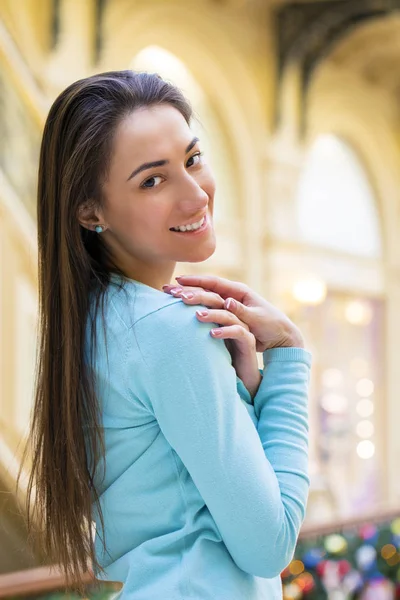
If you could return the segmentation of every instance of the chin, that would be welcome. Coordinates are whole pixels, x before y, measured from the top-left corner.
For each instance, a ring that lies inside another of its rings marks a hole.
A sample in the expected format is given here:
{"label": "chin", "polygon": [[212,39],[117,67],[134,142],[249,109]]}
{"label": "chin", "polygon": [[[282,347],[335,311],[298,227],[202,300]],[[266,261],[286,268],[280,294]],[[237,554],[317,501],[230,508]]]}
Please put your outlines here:
{"label": "chin", "polygon": [[214,254],[216,247],[216,243],[214,239],[212,242],[206,244],[202,244],[195,248],[189,254],[188,252],[184,254],[175,261],[177,262],[183,262],[194,263],[203,262],[209,258]]}

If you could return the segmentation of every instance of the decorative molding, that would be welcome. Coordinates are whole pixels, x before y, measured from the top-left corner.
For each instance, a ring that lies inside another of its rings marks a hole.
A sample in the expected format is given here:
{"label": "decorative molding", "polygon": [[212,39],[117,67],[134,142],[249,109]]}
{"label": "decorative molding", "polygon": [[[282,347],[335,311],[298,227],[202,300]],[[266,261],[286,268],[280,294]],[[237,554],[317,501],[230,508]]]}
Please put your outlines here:
{"label": "decorative molding", "polygon": [[27,108],[26,103],[6,71],[0,71],[0,138],[2,142],[0,146],[0,168],[32,217],[35,218],[36,212],[37,166],[39,160],[40,142],[40,129],[35,119]]}
{"label": "decorative molding", "polygon": [[[278,87],[279,91],[285,69],[290,64],[297,64],[300,70],[301,100],[301,114],[300,133],[304,134],[306,127],[306,111],[308,90],[314,71],[320,62],[325,59],[340,40],[350,32],[364,22],[382,17],[400,10],[400,0],[333,0],[321,2],[315,0],[311,2],[290,3],[278,9],[275,13],[275,30],[277,34]],[[280,118],[279,109],[279,102],[277,99],[276,106],[275,125],[279,123]]]}
{"label": "decorative molding", "polygon": [[37,238],[36,221],[25,205],[21,200],[0,168],[0,215],[2,220],[8,219],[14,231],[17,232],[21,240],[24,240],[24,247],[30,256],[37,251]]}
{"label": "decorative molding", "polygon": [[0,72],[8,81],[25,105],[27,111],[35,122],[38,128],[42,129],[49,106],[49,102],[44,93],[21,54],[12,37],[0,18]]}
{"label": "decorative molding", "polygon": [[51,34],[50,39],[51,41],[50,46],[51,50],[55,50],[58,44],[60,36],[61,26],[61,0],[52,0],[51,9]]}
{"label": "decorative molding", "polygon": [[107,0],[95,0],[95,32],[94,55],[94,63],[97,64],[101,59],[101,54],[103,47],[104,38],[103,27],[105,9],[106,9]]}

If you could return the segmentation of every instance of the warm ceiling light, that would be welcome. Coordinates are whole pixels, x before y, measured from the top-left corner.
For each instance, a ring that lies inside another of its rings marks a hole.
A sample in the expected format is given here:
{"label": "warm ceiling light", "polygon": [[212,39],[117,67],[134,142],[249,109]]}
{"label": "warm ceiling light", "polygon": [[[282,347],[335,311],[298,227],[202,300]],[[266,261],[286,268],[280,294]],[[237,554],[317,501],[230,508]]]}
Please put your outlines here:
{"label": "warm ceiling light", "polygon": [[326,285],[324,281],[314,276],[310,276],[298,281],[293,285],[293,295],[296,300],[302,304],[309,305],[316,305],[320,304],[325,300],[327,291]]}

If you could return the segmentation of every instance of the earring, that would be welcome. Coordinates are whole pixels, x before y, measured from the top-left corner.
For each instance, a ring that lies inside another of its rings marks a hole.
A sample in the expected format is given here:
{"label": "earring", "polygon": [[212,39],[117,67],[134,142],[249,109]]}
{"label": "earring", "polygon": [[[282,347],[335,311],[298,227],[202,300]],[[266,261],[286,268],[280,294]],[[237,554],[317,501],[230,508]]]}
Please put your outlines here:
{"label": "earring", "polygon": [[98,226],[95,227],[95,231],[98,233],[102,233],[103,231],[103,227],[98,225]]}

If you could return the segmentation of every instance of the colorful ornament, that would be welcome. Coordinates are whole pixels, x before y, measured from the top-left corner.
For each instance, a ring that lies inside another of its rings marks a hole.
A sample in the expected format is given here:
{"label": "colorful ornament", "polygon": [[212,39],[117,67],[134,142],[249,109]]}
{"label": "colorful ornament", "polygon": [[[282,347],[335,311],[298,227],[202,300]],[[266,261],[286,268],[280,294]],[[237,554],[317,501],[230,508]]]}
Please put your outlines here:
{"label": "colorful ornament", "polygon": [[284,600],[300,600],[302,596],[302,592],[299,587],[295,584],[291,583],[289,584],[284,585],[283,590]]}
{"label": "colorful ornament", "polygon": [[393,534],[397,536],[400,536],[400,518],[397,518],[391,523],[391,527],[390,528]]}
{"label": "colorful ornament", "polygon": [[302,558],[304,565],[306,569],[312,569],[316,567],[323,559],[326,553],[326,552],[319,548],[312,548],[304,553]]}
{"label": "colorful ornament", "polygon": [[361,600],[394,600],[395,588],[393,583],[387,580],[381,580],[374,582],[370,582],[362,593],[360,599]]}
{"label": "colorful ornament", "polygon": [[362,525],[360,528],[359,532],[360,536],[363,540],[370,541],[374,540],[376,543],[377,539],[378,533],[378,528],[373,524],[367,523],[369,524]]}
{"label": "colorful ornament", "polygon": [[358,549],[355,554],[356,561],[357,565],[362,571],[366,571],[371,568],[376,558],[377,554],[376,549],[371,545],[365,544]]}
{"label": "colorful ornament", "polygon": [[332,554],[338,554],[342,553],[346,551],[348,545],[346,539],[342,535],[336,534],[332,534],[325,538],[324,546],[327,551]]}

